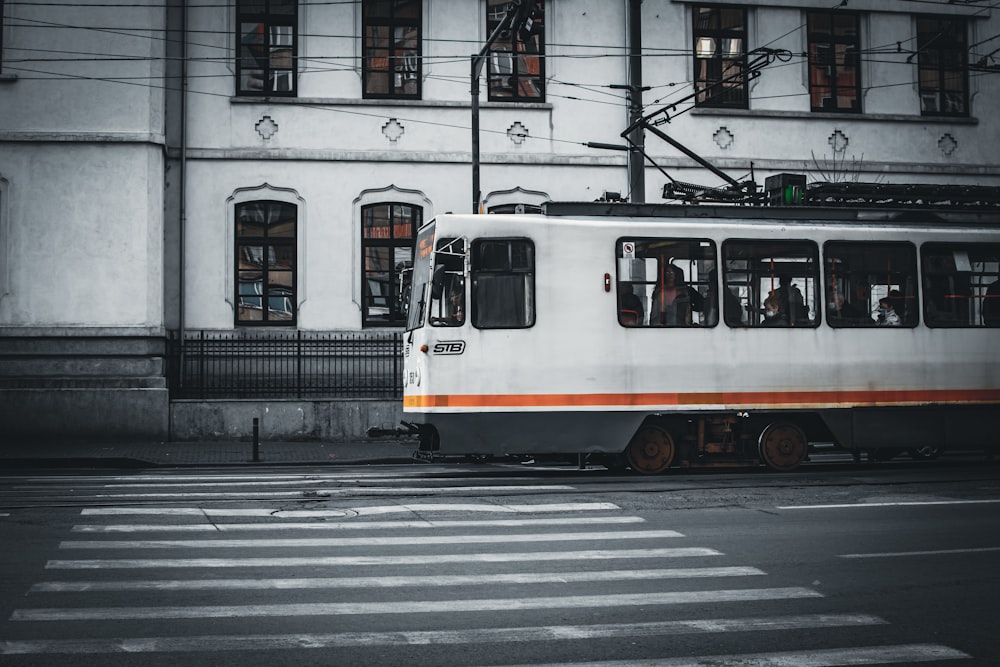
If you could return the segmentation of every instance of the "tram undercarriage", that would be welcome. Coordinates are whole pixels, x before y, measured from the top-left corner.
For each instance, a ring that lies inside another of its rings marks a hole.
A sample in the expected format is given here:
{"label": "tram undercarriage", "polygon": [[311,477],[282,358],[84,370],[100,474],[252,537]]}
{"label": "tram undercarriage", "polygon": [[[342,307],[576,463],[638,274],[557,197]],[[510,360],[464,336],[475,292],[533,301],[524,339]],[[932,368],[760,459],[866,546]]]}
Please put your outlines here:
{"label": "tram undercarriage", "polygon": [[754,415],[741,412],[734,415],[711,415],[652,417],[645,422],[628,444],[624,453],[629,467],[638,474],[660,474],[672,466],[683,468],[706,467],[743,467],[762,463],[775,471],[789,471],[799,466],[808,456],[809,438],[806,432],[799,424],[783,415]]}
{"label": "tram undercarriage", "polygon": [[491,456],[581,456],[614,468],[629,468],[635,473],[649,475],[665,473],[669,468],[740,467],[762,465],[779,472],[793,471],[807,459],[811,443],[834,443],[853,454],[856,462],[866,452],[869,460],[884,461],[906,452],[913,459],[935,458],[944,448],[980,443],[986,448],[996,445],[995,430],[986,426],[996,420],[995,406],[935,406],[855,408],[800,411],[652,414],[629,412],[603,413],[498,413],[491,415],[435,415],[434,424],[408,424],[408,433],[420,438],[419,453],[427,459],[440,455],[467,455],[477,460]]}

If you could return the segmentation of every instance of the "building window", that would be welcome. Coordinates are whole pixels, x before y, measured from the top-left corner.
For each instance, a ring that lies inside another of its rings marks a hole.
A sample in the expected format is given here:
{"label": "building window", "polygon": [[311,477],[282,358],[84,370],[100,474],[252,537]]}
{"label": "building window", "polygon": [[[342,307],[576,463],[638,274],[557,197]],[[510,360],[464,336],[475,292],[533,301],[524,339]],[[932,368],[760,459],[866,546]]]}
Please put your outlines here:
{"label": "building window", "polygon": [[728,8],[709,6],[694,6],[693,11],[694,67],[694,81],[697,106],[735,108],[748,108],[746,72],[747,13],[745,8]]}
{"label": "building window", "polygon": [[921,258],[924,285],[923,296],[925,323],[931,327],[1000,327],[1000,244],[982,243],[954,244],[939,244],[922,245]]}
{"label": "building window", "polygon": [[472,288],[472,322],[475,327],[484,329],[505,328],[525,328],[533,325],[535,316],[534,293],[534,250],[532,242],[528,240],[483,239],[472,242],[471,274]]}
{"label": "building window", "polygon": [[235,234],[237,302],[236,325],[294,325],[296,321],[296,242],[297,206],[277,201],[252,201],[235,205],[236,230]]}
{"label": "building window", "polygon": [[621,325],[632,327],[644,326],[663,327],[716,326],[718,319],[715,292],[717,266],[715,245],[707,239],[622,239],[617,244],[618,274],[617,290],[618,300],[618,320]]}
{"label": "building window", "polygon": [[[545,95],[544,87],[545,73],[544,63],[545,43],[544,2],[540,0],[522,0],[535,3],[535,7],[530,19],[519,33],[512,31],[502,34],[491,47],[487,63],[487,73],[490,101],[544,101]],[[487,34],[491,35],[503,19],[512,3],[508,0],[487,0]]]}
{"label": "building window", "polygon": [[915,327],[918,321],[916,250],[910,243],[883,243],[829,242],[823,247],[826,275],[824,280],[827,306],[827,324],[839,328],[867,327],[877,325]]}
{"label": "building window", "polygon": [[723,244],[724,269],[723,302],[724,319],[730,327],[815,327],[819,323],[818,306],[819,268],[817,247],[810,241],[793,241],[733,240]]}
{"label": "building window", "polygon": [[408,276],[413,265],[414,243],[416,232],[422,221],[423,210],[419,207],[401,203],[379,203],[362,207],[362,312],[363,326],[404,326],[406,318],[404,295],[404,278]]}
{"label": "building window", "polygon": [[916,20],[919,70],[919,89],[922,115],[941,116],[964,116],[968,114],[966,24],[964,20],[927,17],[923,17]]}
{"label": "building window", "polygon": [[812,111],[849,112],[861,113],[861,88],[859,55],[860,49],[860,15],[839,11],[829,12],[809,12],[807,18],[810,97]]}
{"label": "building window", "polygon": [[421,19],[422,13],[421,0],[363,0],[363,93],[365,98],[401,98],[419,99],[421,95]]}
{"label": "building window", "polygon": [[237,37],[239,53],[237,59],[237,95],[268,96],[294,96],[296,92],[297,0],[238,0],[237,23]]}

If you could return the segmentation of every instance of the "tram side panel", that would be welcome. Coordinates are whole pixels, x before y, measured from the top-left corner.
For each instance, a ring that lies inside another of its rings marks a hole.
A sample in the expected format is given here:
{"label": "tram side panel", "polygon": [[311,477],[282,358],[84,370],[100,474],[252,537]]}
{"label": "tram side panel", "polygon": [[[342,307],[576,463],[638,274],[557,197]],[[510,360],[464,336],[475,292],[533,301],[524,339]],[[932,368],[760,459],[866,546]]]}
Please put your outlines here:
{"label": "tram side panel", "polygon": [[[555,223],[519,226],[507,236],[530,238],[535,250],[534,319],[529,327],[492,329],[469,326],[446,330],[426,327],[415,334],[429,346],[427,352],[409,351],[424,385],[408,387],[408,413],[437,427],[443,451],[477,453],[622,452],[644,421],[657,420],[685,433],[674,433],[679,440],[690,436],[691,423],[705,417],[732,419],[737,414],[754,442],[775,421],[788,420],[813,434],[824,426],[845,447],[872,448],[947,444],[962,439],[990,439],[996,404],[974,405],[977,396],[995,395],[999,361],[994,331],[896,327],[835,329],[822,322],[816,328],[733,328],[724,324],[686,328],[626,327],[618,322],[614,245],[621,236],[651,233],[648,225],[639,230],[625,226],[580,227],[562,219]],[[697,237],[705,231],[674,227],[660,231],[665,235]],[[851,236],[843,230],[824,230],[831,239]],[[723,228],[714,240],[720,245],[729,233]]]}

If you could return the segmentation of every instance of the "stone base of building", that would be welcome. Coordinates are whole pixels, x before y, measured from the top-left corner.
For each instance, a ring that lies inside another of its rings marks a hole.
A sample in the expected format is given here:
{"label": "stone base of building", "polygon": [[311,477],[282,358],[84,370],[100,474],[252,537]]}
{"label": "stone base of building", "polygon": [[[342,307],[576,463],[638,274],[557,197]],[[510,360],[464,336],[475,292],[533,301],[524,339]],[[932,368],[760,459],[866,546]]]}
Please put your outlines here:
{"label": "stone base of building", "polygon": [[123,439],[166,439],[168,435],[169,396],[164,370],[165,335],[157,328],[51,327],[3,327],[0,333],[0,431],[11,436],[44,437],[73,437]]}
{"label": "stone base of building", "polygon": [[402,418],[402,402],[398,400],[364,399],[315,399],[207,400],[174,400],[170,405],[170,438],[175,441],[224,440],[249,439],[253,433],[253,419],[258,418],[259,438],[275,441],[313,440],[340,441],[365,439],[369,427],[395,428]]}

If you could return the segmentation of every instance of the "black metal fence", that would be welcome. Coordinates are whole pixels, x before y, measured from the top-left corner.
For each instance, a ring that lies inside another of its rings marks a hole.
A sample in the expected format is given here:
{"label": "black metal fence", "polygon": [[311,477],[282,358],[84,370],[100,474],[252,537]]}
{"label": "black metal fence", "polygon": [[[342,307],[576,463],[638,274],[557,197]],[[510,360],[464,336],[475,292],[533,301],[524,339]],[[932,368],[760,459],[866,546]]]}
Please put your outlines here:
{"label": "black metal fence", "polygon": [[168,376],[172,398],[366,398],[399,399],[402,394],[402,334],[394,332],[323,332],[260,330],[236,330],[232,331],[186,331],[182,342],[177,332],[171,332],[168,344]]}

